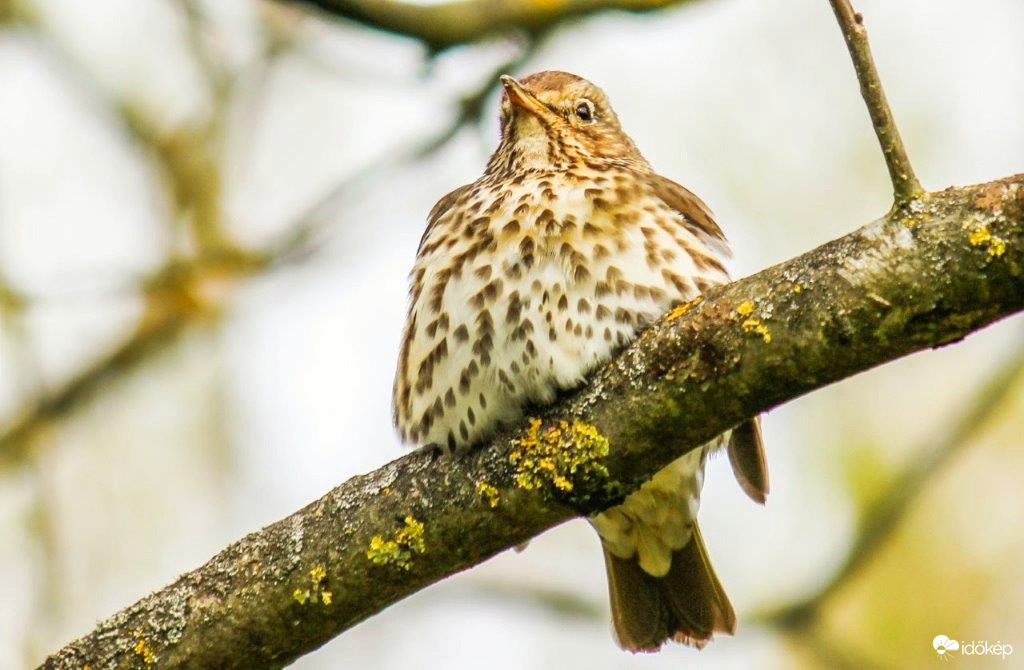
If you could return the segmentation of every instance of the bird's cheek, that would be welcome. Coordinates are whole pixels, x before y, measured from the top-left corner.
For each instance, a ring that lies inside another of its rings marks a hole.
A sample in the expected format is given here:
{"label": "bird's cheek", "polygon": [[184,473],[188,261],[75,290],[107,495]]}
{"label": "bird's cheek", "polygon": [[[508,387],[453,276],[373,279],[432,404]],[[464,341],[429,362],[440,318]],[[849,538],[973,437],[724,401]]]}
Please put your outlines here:
{"label": "bird's cheek", "polygon": [[546,135],[546,128],[536,116],[527,112],[520,111],[516,115],[515,120],[517,135],[524,138],[537,135],[543,136]]}
{"label": "bird's cheek", "polygon": [[527,161],[547,161],[550,141],[545,128],[538,121],[533,120],[531,125],[525,125],[517,127],[515,146]]}

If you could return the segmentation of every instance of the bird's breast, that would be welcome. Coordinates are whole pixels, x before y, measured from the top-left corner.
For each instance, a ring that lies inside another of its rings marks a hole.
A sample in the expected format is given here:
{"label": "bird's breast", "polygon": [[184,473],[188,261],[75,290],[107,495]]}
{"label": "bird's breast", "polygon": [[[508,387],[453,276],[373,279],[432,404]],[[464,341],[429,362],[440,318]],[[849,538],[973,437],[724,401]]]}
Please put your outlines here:
{"label": "bird's breast", "polygon": [[459,447],[486,439],[500,423],[519,419],[525,404],[550,402],[558,391],[578,384],[587,373],[673,305],[695,296],[697,270],[684,248],[694,243],[672,219],[679,216],[622,177],[611,174],[538,174],[529,178],[474,186],[471,197],[440,219],[425,239],[414,273],[413,297],[396,387],[396,421],[408,441]]}

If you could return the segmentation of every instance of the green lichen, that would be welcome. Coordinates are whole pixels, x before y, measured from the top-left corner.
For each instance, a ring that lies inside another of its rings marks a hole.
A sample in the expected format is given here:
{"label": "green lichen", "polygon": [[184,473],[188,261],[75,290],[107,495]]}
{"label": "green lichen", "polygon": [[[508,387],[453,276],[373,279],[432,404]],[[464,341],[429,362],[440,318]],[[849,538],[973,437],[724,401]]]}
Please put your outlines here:
{"label": "green lichen", "polygon": [[476,491],[488,504],[490,508],[496,508],[499,503],[499,490],[494,486],[484,481],[476,482]]}
{"label": "green lichen", "polygon": [[373,536],[366,554],[367,558],[376,565],[394,565],[404,570],[409,570],[412,565],[413,555],[425,553],[424,524],[411,516],[406,516],[404,520],[404,526],[397,531],[392,539],[388,539],[380,535]]}
{"label": "green lichen", "polygon": [[309,578],[311,586],[308,588],[296,588],[293,592],[292,597],[299,605],[304,605],[308,602],[315,603],[322,603],[325,607],[331,604],[333,595],[331,591],[326,590],[327,580],[327,573],[324,564],[317,563],[309,570]]}
{"label": "green lichen", "polygon": [[538,489],[550,485],[559,491],[572,492],[577,478],[599,478],[605,481],[609,475],[607,468],[599,461],[609,454],[609,441],[592,425],[576,420],[571,423],[563,420],[556,425],[543,430],[540,419],[531,419],[530,426],[525,437],[515,441],[516,448],[510,453],[509,460],[516,470],[515,481],[517,487],[528,490]]}

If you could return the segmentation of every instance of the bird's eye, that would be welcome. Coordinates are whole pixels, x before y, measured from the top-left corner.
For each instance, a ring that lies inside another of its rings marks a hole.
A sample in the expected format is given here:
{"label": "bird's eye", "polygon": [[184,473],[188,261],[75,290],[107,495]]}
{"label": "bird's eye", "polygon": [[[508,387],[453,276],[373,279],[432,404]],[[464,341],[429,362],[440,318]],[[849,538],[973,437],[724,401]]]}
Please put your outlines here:
{"label": "bird's eye", "polygon": [[595,115],[594,105],[591,101],[584,99],[578,102],[574,110],[577,117],[584,122],[589,122],[593,120]]}

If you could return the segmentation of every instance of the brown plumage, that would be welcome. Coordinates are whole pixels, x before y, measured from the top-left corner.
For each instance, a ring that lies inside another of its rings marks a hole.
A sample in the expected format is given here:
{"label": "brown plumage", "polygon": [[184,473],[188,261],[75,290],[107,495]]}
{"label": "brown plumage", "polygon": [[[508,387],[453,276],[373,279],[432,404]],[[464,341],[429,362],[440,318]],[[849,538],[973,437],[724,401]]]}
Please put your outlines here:
{"label": "brown plumage", "polygon": [[[654,172],[622,129],[604,93],[590,82],[565,72],[541,72],[518,81],[503,77],[501,140],[481,179],[450,192],[431,210],[411,276],[410,309],[395,380],[395,422],[405,441],[459,450],[484,441],[502,424],[519,420],[526,404],[551,402],[559,391],[572,387],[665,312],[728,278],[723,262],[729,248],[708,207],[689,190]],[[758,424],[752,420],[670,464],[619,506],[591,518],[604,546],[616,639],[633,652],[654,650],[670,639],[701,647],[717,632],[733,632],[734,612],[712,568],[696,519],[706,456],[725,444],[738,481],[749,496],[762,503],[768,490],[767,473]]]}

